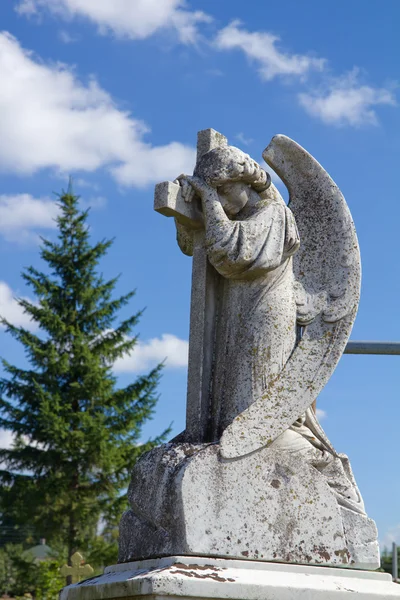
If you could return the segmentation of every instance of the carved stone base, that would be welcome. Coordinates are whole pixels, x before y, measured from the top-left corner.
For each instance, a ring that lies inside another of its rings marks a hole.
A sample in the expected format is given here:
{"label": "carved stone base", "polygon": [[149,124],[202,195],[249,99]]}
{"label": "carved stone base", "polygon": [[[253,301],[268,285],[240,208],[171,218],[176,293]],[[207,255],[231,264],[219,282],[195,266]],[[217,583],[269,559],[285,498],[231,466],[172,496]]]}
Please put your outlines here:
{"label": "carved stone base", "polygon": [[105,574],[65,588],[61,593],[60,600],[103,600],[120,599],[133,600],[141,598],[164,600],[175,598],[182,600],[218,599],[245,600],[400,600],[400,586],[392,582],[389,574],[337,568],[267,563],[263,562],[174,556],[159,559],[115,565],[105,568]]}
{"label": "carved stone base", "polygon": [[142,457],[135,466],[129,493],[129,499],[132,509],[125,513],[120,523],[120,562],[172,555],[212,556],[262,561],[276,561],[288,563],[342,566],[371,570],[379,567],[379,553],[375,523],[363,514],[355,512],[338,504],[337,497],[328,484],[326,478],[297,454],[269,449],[263,449],[239,459],[230,460],[221,458],[218,444],[197,446],[188,444],[168,444],[153,450]]}

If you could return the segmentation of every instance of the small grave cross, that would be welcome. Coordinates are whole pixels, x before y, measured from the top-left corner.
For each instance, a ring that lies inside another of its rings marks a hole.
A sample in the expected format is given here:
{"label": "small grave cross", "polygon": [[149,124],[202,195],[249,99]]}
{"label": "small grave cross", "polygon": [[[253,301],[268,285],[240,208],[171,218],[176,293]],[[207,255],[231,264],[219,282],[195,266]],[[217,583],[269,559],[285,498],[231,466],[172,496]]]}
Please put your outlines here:
{"label": "small grave cross", "polygon": [[72,566],[64,565],[60,570],[61,575],[67,577],[71,577],[71,584],[79,583],[82,578],[86,578],[93,574],[94,570],[89,564],[82,565],[83,559],[82,555],[78,551],[72,555],[71,560]]}
{"label": "small grave cross", "polygon": [[[178,222],[191,228],[194,232],[194,238],[189,346],[189,361],[186,424],[186,441],[197,442],[207,441],[211,403],[211,384],[213,365],[213,350],[218,302],[218,281],[220,276],[208,261],[205,245],[204,227],[202,214],[195,202],[187,203],[182,196],[180,186],[172,182],[164,182],[156,185],[154,207],[156,211],[168,217],[173,216]],[[197,141],[197,161],[210,150],[228,145],[226,137],[212,129],[199,131]]]}

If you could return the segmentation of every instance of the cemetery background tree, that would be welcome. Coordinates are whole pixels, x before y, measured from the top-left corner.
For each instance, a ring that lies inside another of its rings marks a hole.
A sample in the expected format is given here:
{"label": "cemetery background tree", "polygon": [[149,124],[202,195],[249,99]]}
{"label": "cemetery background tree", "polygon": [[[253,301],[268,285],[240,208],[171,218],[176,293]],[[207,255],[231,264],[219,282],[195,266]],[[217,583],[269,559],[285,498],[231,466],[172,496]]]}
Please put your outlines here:
{"label": "cemetery background tree", "polygon": [[87,223],[88,211],[80,211],[78,200],[70,188],[59,197],[58,238],[56,242],[42,240],[41,257],[49,267],[46,273],[29,266],[21,275],[37,297],[32,301],[18,299],[19,304],[37,326],[35,332],[2,319],[7,332],[23,345],[30,368],[19,368],[2,359],[5,377],[0,379],[0,427],[14,431],[15,441],[12,449],[0,449],[0,462],[7,467],[0,472],[0,481],[3,485],[0,498],[4,519],[13,520],[19,526],[34,525],[38,536],[45,536],[52,544],[65,543],[69,560],[76,550],[84,550],[95,539],[100,517],[109,530],[118,522],[125,504],[125,495],[121,492],[128,487],[130,471],[139,455],[164,440],[167,433],[140,445],[141,427],[152,416],[157,399],[156,391],[161,365],[120,390],[111,369],[115,360],[132,351],[137,341],[132,332],[140,317],[140,312],[115,324],[119,312],[133,297],[134,291],[115,299],[113,293],[118,278],[106,281],[97,269],[100,260],[110,247],[113,241],[103,241],[91,246]]}

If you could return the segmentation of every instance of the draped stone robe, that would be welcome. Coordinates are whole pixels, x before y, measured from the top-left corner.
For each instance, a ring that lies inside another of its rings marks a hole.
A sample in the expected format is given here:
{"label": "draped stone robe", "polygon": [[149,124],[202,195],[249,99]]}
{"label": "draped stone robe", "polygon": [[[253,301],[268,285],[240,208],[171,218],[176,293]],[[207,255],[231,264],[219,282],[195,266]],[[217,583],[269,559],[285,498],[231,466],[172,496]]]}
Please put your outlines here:
{"label": "draped stone robe", "polygon": [[[206,247],[209,260],[220,275],[216,341],[214,351],[214,368],[211,393],[212,403],[210,421],[212,429],[210,438],[217,441],[227,425],[256,399],[268,391],[286,363],[296,344],[296,307],[291,255],[299,248],[299,238],[293,215],[281,199],[269,199],[248,218],[239,213],[234,220],[215,221],[209,218],[206,224]],[[188,245],[182,229],[178,228],[178,237],[182,250],[188,253]]]}
{"label": "draped stone robe", "polygon": [[[253,402],[268,393],[272,386],[279,385],[279,375],[295,347],[297,340],[297,312],[292,257],[299,247],[300,240],[293,214],[280,198],[271,199],[248,218],[239,212],[235,220],[209,219],[206,223],[206,243],[208,259],[221,276],[219,281],[216,338],[214,352],[214,367],[211,394],[212,402],[210,419],[211,431],[210,439],[218,442],[224,429]],[[337,454],[329,441],[310,407],[303,416],[299,419],[272,444],[281,451],[301,454],[306,461],[325,475],[340,504],[359,512],[364,513],[363,503],[346,456]],[[190,233],[178,226],[178,240],[183,251],[190,254]],[[267,435],[269,423],[264,424]]]}

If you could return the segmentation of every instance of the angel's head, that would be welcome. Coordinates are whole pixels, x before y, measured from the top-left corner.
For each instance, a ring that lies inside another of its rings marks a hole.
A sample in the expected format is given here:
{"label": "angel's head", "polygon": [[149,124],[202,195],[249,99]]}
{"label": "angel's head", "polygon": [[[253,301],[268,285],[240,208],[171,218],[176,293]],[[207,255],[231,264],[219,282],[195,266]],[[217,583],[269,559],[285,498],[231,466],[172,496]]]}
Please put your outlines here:
{"label": "angel's head", "polygon": [[268,189],[271,183],[270,175],[258,165],[250,156],[233,146],[227,146],[214,149],[205,154],[198,163],[195,170],[195,175],[205,180],[208,184],[217,189],[221,203],[228,215],[235,215],[255,196],[258,200],[258,195]]}

